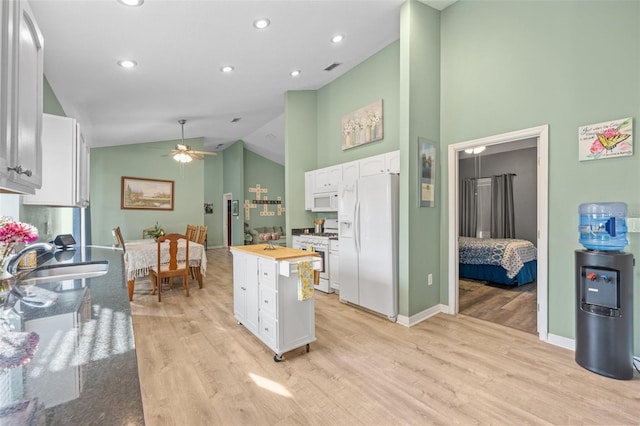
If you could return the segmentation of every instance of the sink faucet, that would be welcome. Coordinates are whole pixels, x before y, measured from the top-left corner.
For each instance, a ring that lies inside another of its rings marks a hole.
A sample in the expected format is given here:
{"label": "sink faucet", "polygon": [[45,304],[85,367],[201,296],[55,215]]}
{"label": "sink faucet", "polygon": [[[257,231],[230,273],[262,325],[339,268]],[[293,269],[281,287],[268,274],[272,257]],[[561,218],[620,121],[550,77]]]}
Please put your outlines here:
{"label": "sink faucet", "polygon": [[15,275],[17,271],[18,264],[23,257],[29,252],[35,250],[38,252],[49,252],[54,253],[58,248],[54,245],[49,243],[36,243],[28,246],[23,249],[19,252],[11,256],[7,263],[6,269],[9,274]]}

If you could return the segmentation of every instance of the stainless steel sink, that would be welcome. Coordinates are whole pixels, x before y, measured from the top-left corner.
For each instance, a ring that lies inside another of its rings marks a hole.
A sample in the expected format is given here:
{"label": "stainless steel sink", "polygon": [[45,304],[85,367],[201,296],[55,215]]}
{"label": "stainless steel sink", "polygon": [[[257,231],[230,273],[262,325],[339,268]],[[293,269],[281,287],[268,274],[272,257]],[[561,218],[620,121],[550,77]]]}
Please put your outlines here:
{"label": "stainless steel sink", "polygon": [[108,272],[109,265],[108,261],[92,261],[69,264],[60,264],[41,267],[25,274],[18,282],[18,284],[31,284],[48,282],[87,278],[103,275]]}

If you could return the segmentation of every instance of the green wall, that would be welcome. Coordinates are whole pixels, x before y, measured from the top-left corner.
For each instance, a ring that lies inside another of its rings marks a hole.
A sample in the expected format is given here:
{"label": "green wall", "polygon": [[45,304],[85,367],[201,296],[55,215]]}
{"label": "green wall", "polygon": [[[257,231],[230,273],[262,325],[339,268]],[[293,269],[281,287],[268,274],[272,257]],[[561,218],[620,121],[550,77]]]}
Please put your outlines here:
{"label": "green wall", "polygon": [[[92,245],[111,245],[113,241],[110,229],[119,225],[125,239],[142,239],[142,230],[153,225],[157,222],[168,232],[177,232],[184,233],[187,224],[204,224],[204,161],[194,161],[183,165],[178,163],[169,156],[165,156],[175,145],[177,140],[98,148],[91,149],[91,167],[90,172]],[[151,210],[121,210],[121,176],[168,180],[174,181],[174,211]],[[203,149],[202,138],[186,140],[195,149]]]}
{"label": "green wall", "polygon": [[[411,0],[402,5],[400,21],[400,76],[399,80],[400,100],[399,104],[401,169],[400,178],[399,293],[399,314],[411,317],[441,303],[439,282],[444,275],[439,275],[441,254],[438,238],[441,224],[439,206],[444,203],[439,191],[435,191],[435,208],[419,208],[419,184],[418,137],[425,138],[437,144],[440,134],[440,18],[439,12],[415,0]],[[428,285],[428,274],[432,275],[432,286]],[[438,181],[439,169],[437,165],[436,170],[436,181]]]}
{"label": "green wall", "polygon": [[225,245],[222,233],[222,225],[224,208],[222,187],[223,173],[223,160],[224,152],[220,152],[215,156],[205,156],[204,163],[204,203],[213,203],[213,214],[204,214],[204,223],[207,227],[207,247],[217,247]]}
{"label": "green wall", "polygon": [[[575,297],[574,252],[578,248],[578,205],[583,202],[620,201],[628,203],[631,216],[640,217],[640,192],[634,188],[640,177],[640,158],[638,153],[628,157],[578,163],[577,131],[579,126],[632,116],[637,126],[640,109],[640,1],[543,2],[523,1],[514,2],[494,1],[470,2],[463,1],[454,4],[442,12],[442,102],[441,153],[450,144],[549,123],[549,265],[548,278],[549,333],[574,338]],[[449,213],[444,209],[441,237],[441,252],[446,253],[446,232]],[[628,251],[640,257],[638,234],[631,234]],[[635,353],[640,352],[640,315],[635,315]],[[440,189],[446,197],[447,167],[441,173]],[[447,272],[446,257],[441,257],[441,271]],[[635,296],[635,311],[640,313],[640,297]],[[634,280],[640,283],[640,268],[635,269]]]}
{"label": "green wall", "polygon": [[[304,172],[312,170],[317,168],[316,152],[318,148],[317,139],[317,91],[290,91],[285,94],[285,190],[287,197],[286,226],[287,230],[312,226],[314,215],[305,210],[305,187]],[[291,247],[291,232],[287,232],[287,244]]]}
{"label": "green wall", "polygon": [[[267,159],[245,149],[244,156],[244,198],[248,201],[257,199],[256,193],[248,190],[255,187],[259,184],[262,189],[266,189],[268,192],[260,194],[260,199],[277,200],[279,196],[282,202],[281,205],[273,204],[267,205],[257,204],[255,208],[250,208],[250,218],[246,219],[244,209],[240,212],[241,220],[249,224],[250,228],[265,226],[280,226],[285,227],[285,211],[278,212],[278,205],[286,209],[284,166]],[[274,214],[271,216],[263,215],[265,205],[269,214]]]}
{"label": "green wall", "polygon": [[238,141],[226,149],[223,161],[223,193],[232,193],[232,200],[238,200],[239,204],[239,216],[231,216],[232,241],[231,245],[244,245],[244,223],[243,219],[244,191],[244,142]]}
{"label": "green wall", "polygon": [[[314,169],[347,162],[395,150],[399,147],[398,137],[399,133],[398,111],[399,101],[398,87],[399,71],[398,63],[399,53],[399,42],[394,42],[335,80],[317,91],[317,146],[316,150],[317,160]],[[341,124],[342,116],[380,99],[383,99],[383,139],[342,151],[342,131]]]}

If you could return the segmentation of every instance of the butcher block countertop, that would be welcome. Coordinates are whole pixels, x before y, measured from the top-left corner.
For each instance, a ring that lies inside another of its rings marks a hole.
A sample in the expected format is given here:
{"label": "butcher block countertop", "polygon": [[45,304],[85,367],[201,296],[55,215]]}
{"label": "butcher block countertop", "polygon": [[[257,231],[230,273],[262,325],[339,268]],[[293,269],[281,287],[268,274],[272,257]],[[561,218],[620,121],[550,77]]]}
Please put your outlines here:
{"label": "butcher block countertop", "polygon": [[265,244],[258,244],[256,245],[234,246],[230,247],[230,250],[242,252],[270,259],[276,261],[291,259],[299,257],[315,256],[319,256],[319,254],[307,251],[285,247],[275,246],[273,250],[264,250],[269,245]]}

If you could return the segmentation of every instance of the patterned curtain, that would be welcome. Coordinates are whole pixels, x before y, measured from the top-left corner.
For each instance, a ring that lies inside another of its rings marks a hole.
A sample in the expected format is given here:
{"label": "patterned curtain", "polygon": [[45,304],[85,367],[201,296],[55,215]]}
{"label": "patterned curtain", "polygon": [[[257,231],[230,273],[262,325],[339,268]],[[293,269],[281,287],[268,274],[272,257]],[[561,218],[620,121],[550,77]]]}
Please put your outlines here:
{"label": "patterned curtain", "polygon": [[513,182],[514,174],[505,174],[492,177],[491,202],[491,238],[515,238],[515,221],[513,191]]}
{"label": "patterned curtain", "polygon": [[460,205],[460,236],[467,237],[476,237],[477,227],[477,179],[473,178],[467,178],[462,180],[460,194],[461,194]]}

